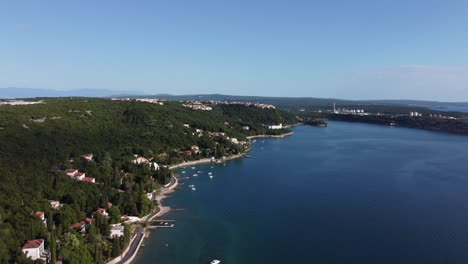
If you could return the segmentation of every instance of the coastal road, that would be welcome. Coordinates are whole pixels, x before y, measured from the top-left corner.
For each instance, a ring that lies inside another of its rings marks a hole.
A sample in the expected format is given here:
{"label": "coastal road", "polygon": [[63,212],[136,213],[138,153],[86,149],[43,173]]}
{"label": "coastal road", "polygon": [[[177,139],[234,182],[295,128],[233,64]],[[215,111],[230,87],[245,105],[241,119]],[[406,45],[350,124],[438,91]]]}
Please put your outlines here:
{"label": "coastal road", "polygon": [[[144,227],[140,226],[135,231],[136,236],[135,238],[129,246],[129,250],[128,251],[119,262],[115,263],[116,264],[127,264],[134,258],[145,235],[144,231],[145,231]],[[161,211],[161,209],[159,205],[150,215],[146,216],[144,221],[146,222],[151,219]],[[163,189],[169,189],[174,186],[177,182],[176,178],[172,177],[170,183]]]}
{"label": "coastal road", "polygon": [[129,262],[136,254],[139,247],[140,242],[144,239],[144,228],[142,227],[138,227],[136,231],[136,237],[131,244],[129,250],[125,256],[118,262],[115,264],[125,264]]}

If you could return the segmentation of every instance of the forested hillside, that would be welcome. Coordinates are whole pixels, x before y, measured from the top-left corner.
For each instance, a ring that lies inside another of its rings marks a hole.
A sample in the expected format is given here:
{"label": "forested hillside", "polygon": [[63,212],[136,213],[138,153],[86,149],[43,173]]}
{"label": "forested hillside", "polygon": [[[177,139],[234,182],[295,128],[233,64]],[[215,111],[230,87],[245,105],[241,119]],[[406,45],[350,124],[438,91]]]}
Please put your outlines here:
{"label": "forested hillside", "polygon": [[[214,106],[213,111],[203,111],[184,108],[179,102],[167,102],[163,105],[130,101],[116,101],[88,98],[60,98],[56,99],[44,99],[44,104],[11,106],[0,106],[0,263],[31,263],[22,252],[21,248],[25,241],[33,239],[46,239],[46,248],[51,251],[52,263],[59,259],[66,263],[102,263],[120,254],[129,240],[131,228],[125,225],[125,236],[118,238],[109,238],[110,225],[120,223],[122,215],[142,216],[148,214],[155,206],[146,195],[170,180],[170,172],[162,166],[189,160],[214,156],[218,157],[240,153],[247,147],[246,136],[258,133],[269,133],[263,125],[273,123],[291,124],[296,122],[294,115],[285,111],[239,106]],[[63,172],[74,168],[96,182],[77,181]],[[150,166],[136,164],[131,161],[137,156],[158,164],[160,169]],[[107,210],[108,218],[96,212],[99,208]],[[59,208],[52,208],[50,200],[61,202]],[[86,160],[83,155],[93,153],[92,161]],[[41,211],[45,213],[45,224],[39,217]],[[84,223],[85,229],[76,228],[78,223]],[[243,128],[249,126],[249,131]]]}

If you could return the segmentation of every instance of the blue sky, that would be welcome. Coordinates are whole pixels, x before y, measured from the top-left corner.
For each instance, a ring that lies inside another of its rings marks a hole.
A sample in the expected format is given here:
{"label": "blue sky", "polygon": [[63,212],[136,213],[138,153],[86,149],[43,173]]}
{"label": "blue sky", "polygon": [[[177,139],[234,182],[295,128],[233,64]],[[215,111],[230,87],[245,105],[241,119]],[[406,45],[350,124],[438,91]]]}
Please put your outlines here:
{"label": "blue sky", "polygon": [[351,99],[421,99],[455,101],[468,101],[468,1],[355,0],[351,1],[253,0],[222,1],[218,0],[92,1],[0,1],[0,87],[22,87],[67,90],[85,88],[95,88],[179,94],[212,93],[251,95],[328,97]]}

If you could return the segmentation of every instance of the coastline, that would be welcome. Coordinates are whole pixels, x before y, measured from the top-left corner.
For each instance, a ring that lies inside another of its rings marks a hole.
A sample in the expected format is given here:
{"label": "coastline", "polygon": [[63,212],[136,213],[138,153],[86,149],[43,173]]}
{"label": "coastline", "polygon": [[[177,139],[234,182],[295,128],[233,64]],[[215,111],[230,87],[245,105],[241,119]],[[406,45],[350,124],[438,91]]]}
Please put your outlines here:
{"label": "coastline", "polygon": [[[175,192],[175,189],[179,184],[177,177],[174,174],[170,183],[162,188],[158,194],[154,198],[158,203],[158,207],[150,214],[141,218],[142,222],[146,223],[171,211],[171,208],[167,206],[162,205],[163,200],[169,196],[167,195]],[[139,231],[138,230],[125,250],[127,255],[130,248],[135,247],[130,253],[130,255],[121,256],[106,263],[109,264],[130,264],[134,260],[141,248],[143,241],[148,235],[151,229],[147,227],[141,227]],[[252,146],[242,153],[220,159],[215,162],[210,158],[206,158],[198,160],[185,162],[169,166],[169,170],[210,163],[223,163],[227,161],[243,158],[252,150]],[[257,138],[284,138],[295,133],[292,131],[290,132],[278,135],[256,135],[247,137],[248,139]],[[136,247],[131,244],[137,243]]]}
{"label": "coastline", "polygon": [[[124,251],[122,255],[111,260],[106,264],[130,264],[134,260],[141,248],[142,243],[149,233],[150,232],[148,227],[138,227],[135,233],[127,247]],[[172,176],[171,182],[163,187],[157,195],[156,193],[154,200],[158,201],[158,206],[154,211],[147,215],[142,217],[140,222],[145,224],[157,217],[161,216],[169,212],[170,212],[171,208],[167,206],[162,206],[162,201],[170,194],[174,192],[179,183],[178,179],[174,176]]]}
{"label": "coastline", "polygon": [[249,139],[260,138],[283,138],[294,134],[294,133],[292,130],[291,132],[283,133],[285,134],[275,135],[265,135],[267,134],[260,135],[250,136],[246,137]]}
{"label": "coastline", "polygon": [[209,158],[206,158],[198,160],[185,162],[169,166],[169,169],[173,170],[174,169],[187,167],[195,165],[198,165],[210,163],[222,163],[226,161],[237,159],[241,158],[247,155],[247,154],[251,149],[252,148],[248,148],[244,153],[234,155],[217,160],[219,162],[213,162],[213,159]]}

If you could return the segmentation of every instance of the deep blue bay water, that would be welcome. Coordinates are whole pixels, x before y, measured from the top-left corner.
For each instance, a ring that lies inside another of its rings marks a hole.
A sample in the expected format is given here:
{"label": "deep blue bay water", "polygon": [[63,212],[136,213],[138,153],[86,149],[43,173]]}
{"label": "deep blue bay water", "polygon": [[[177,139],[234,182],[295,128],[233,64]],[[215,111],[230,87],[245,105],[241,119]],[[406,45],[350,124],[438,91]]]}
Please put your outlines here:
{"label": "deep blue bay water", "polygon": [[[213,259],[220,259],[223,264],[278,263],[468,263],[468,137],[410,129],[352,123],[330,122],[329,127],[321,128],[304,126],[294,128],[295,135],[282,139],[258,139],[250,153],[252,157],[229,162],[225,165],[205,165],[177,170],[178,175],[191,177],[183,182],[183,189],[176,192],[163,203],[174,208],[186,208],[182,211],[173,211],[162,218],[178,220],[174,229],[158,229],[152,232],[135,263],[141,264],[148,263],[169,264],[208,263]],[[194,184],[198,190],[190,191],[189,184]],[[197,177],[191,175],[199,170],[204,172]],[[212,172],[215,178],[209,179],[207,172]]]}

